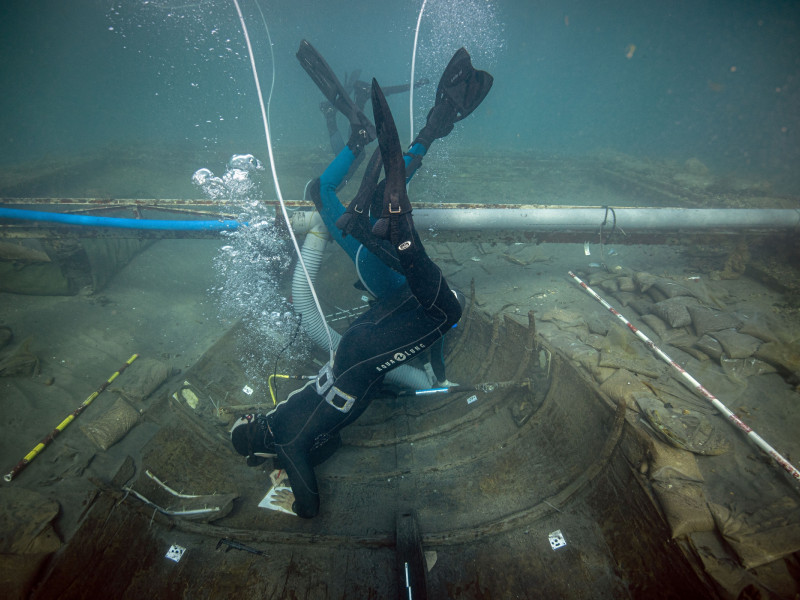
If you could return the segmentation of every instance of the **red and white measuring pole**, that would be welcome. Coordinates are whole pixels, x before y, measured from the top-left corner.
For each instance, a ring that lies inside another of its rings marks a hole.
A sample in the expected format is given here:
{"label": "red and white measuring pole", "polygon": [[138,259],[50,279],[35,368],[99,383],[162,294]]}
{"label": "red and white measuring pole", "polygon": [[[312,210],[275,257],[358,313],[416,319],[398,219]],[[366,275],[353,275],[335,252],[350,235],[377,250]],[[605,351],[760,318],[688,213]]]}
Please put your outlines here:
{"label": "red and white measuring pole", "polygon": [[738,428],[745,433],[750,440],[759,448],[767,454],[793,477],[795,481],[800,481],[800,471],[779,453],[750,427],[731,411],[683,368],[658,347],[643,333],[571,271],[568,275],[588,293],[619,319],[657,355],[680,373],[682,377],[686,380],[704,397],[712,403],[714,407],[724,415]]}

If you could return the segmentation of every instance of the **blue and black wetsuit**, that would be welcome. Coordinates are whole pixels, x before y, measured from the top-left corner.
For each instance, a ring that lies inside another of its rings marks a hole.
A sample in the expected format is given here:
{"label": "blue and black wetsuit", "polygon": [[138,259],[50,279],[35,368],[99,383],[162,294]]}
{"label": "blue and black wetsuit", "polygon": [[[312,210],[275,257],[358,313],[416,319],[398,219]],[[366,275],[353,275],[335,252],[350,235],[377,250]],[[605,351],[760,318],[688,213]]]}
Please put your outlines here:
{"label": "blue and black wetsuit", "polygon": [[[251,421],[237,433],[237,427],[232,432],[234,445],[241,454],[267,453],[276,455],[278,466],[287,471],[295,497],[294,510],[298,516],[311,518],[319,511],[319,492],[313,467],[329,457],[341,443],[340,430],[357,419],[369,405],[389,371],[430,350],[459,319],[462,311],[459,301],[448,285],[440,269],[428,256],[409,218],[413,244],[399,253],[388,240],[375,238],[368,241],[371,247],[379,248],[385,259],[381,261],[352,236],[343,237],[335,223],[345,210],[336,196],[337,179],[346,173],[354,157],[350,148],[345,146],[320,178],[323,219],[336,240],[357,264],[362,282],[377,298],[376,303],[353,323],[342,336],[333,363],[323,367],[317,379],[296,391],[267,415],[252,416]],[[368,228],[361,235],[372,235]]]}
{"label": "blue and black wetsuit", "polygon": [[[319,201],[317,205],[320,214],[332,238],[348,255],[354,263],[360,280],[368,292],[379,299],[394,293],[405,285],[405,278],[400,271],[399,264],[390,267],[373,253],[367,250],[359,240],[352,236],[345,237],[340,229],[335,224],[346,210],[337,196],[337,190],[347,174],[356,157],[350,147],[345,145],[319,178]],[[428,150],[421,144],[416,144],[403,156],[407,168],[406,183],[410,181],[416,171],[420,159]],[[408,166],[414,164],[413,170],[409,172]]]}
{"label": "blue and black wetsuit", "polygon": [[[466,117],[482,102],[492,85],[491,74],[473,69],[468,52],[461,47],[450,61],[438,85],[436,101],[410,150],[411,156],[402,153],[397,130],[383,91],[373,78],[370,90],[375,124],[371,125],[322,58],[305,39],[298,50],[298,59],[331,104],[350,120],[351,138],[317,182],[315,203],[332,236],[354,261],[363,284],[377,297],[376,303],[347,329],[340,341],[333,362],[322,368],[316,380],[296,391],[268,415],[246,415],[236,422],[230,433],[234,447],[254,465],[269,455],[276,456],[278,465],[286,470],[295,496],[294,510],[298,516],[310,518],[319,512],[319,492],[313,467],[331,454],[341,442],[340,431],[364,413],[387,373],[432,347],[461,317],[462,307],[437,265],[428,257],[412,222],[412,208],[406,192],[407,174],[419,165],[414,156],[422,157],[433,141],[449,134],[456,122]],[[374,153],[359,192],[346,210],[335,194],[358,154],[377,136],[380,152]],[[377,184],[380,167],[378,156],[383,164],[386,179]],[[375,210],[366,211],[365,201],[378,200]],[[377,221],[370,222],[369,213],[373,211]],[[350,234],[346,237],[340,231],[340,227]]]}
{"label": "blue and black wetsuit", "polygon": [[332,366],[326,365],[317,380],[294,392],[266,417],[274,442],[279,465],[287,471],[295,497],[295,513],[302,517],[314,517],[319,510],[319,494],[313,466],[328,456],[340,444],[339,431],[359,417],[368,406],[381,384],[387,372],[426,351],[457,322],[461,315],[461,307],[438,267],[430,260],[417,237],[414,251],[400,260],[407,284],[394,295],[380,300],[354,322],[343,335]]}
{"label": "blue and black wetsuit", "polygon": [[[354,263],[360,282],[373,297],[379,299],[394,295],[406,285],[405,278],[392,252],[381,252],[381,258],[369,250],[355,236],[345,236],[335,223],[346,210],[338,198],[337,191],[354,164],[356,157],[349,146],[342,144],[342,148],[320,177],[318,190],[311,193],[318,193],[320,197],[315,199],[318,210],[332,238],[348,255]],[[427,151],[426,146],[416,142],[403,157],[406,168],[406,183],[410,182]],[[439,339],[429,350],[429,361],[437,382],[446,382],[443,348],[443,340]]]}

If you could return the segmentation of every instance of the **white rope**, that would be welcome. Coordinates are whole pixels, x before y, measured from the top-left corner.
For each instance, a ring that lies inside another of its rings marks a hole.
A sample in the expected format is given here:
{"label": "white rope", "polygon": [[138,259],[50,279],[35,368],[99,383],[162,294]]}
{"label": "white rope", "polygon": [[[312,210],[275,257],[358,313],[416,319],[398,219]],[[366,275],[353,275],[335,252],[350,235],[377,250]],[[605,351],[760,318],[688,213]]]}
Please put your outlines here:
{"label": "white rope", "polygon": [[[329,356],[332,364],[334,355],[333,343],[329,329],[312,281],[307,270],[301,254],[300,248],[291,226],[290,219],[283,198],[279,183],[271,140],[267,111],[263,98],[251,43],[243,15],[238,0],[233,0],[241,25],[246,42],[260,106],[264,128],[274,185],[279,204],[297,255],[299,263],[307,280],[316,307],[323,321],[329,342]],[[275,64],[273,59],[273,82]]]}
{"label": "white rope", "polygon": [[268,123],[270,123],[270,108],[275,84],[276,74],[276,66],[273,45],[269,28],[259,2],[256,0],[255,4],[260,14],[268,39],[272,65],[272,78],[266,108],[267,114],[266,118]]}
{"label": "white rope", "polygon": [[413,143],[415,133],[413,109],[414,88],[415,76],[415,68],[416,56],[419,32],[422,17],[427,0],[423,0],[423,2],[418,17],[415,33],[412,57],[410,80],[409,99],[410,136],[410,140],[409,144]]}

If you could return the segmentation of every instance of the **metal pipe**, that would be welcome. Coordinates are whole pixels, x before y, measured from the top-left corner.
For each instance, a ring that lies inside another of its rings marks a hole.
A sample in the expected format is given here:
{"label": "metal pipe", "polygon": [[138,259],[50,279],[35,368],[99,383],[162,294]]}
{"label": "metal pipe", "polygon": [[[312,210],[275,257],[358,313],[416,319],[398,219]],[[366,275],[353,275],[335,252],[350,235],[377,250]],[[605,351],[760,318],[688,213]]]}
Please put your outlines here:
{"label": "metal pipe", "polygon": [[[526,230],[539,231],[598,231],[604,222],[607,230],[612,228],[612,209],[603,207],[545,207],[495,208],[483,207],[479,210],[462,208],[449,210],[429,209],[414,209],[414,219],[417,227],[439,229],[451,231],[497,230],[512,231]],[[701,230],[751,229],[755,230],[768,229],[775,230],[800,229],[800,209],[697,209],[675,208],[613,208],[617,226],[626,232],[672,230],[692,231]]]}

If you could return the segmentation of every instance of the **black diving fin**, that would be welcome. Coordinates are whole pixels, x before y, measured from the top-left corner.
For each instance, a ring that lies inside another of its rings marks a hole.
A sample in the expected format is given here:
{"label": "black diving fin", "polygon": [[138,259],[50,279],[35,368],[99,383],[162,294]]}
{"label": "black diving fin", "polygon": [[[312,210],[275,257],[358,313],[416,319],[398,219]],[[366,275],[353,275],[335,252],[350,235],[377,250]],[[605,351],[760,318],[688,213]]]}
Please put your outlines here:
{"label": "black diving fin", "polygon": [[488,94],[493,84],[493,78],[488,72],[475,69],[472,64],[470,54],[462,47],[453,56],[447,66],[437,86],[436,103],[448,101],[456,111],[455,123],[467,117],[478,107]]}
{"label": "black diving fin", "polygon": [[406,191],[406,173],[403,153],[394,120],[385,97],[377,81],[372,79],[372,103],[380,151],[385,173],[383,196],[383,212],[371,230],[377,238],[388,239],[401,252],[408,250],[415,244],[415,238],[413,224],[411,217],[412,207]]}
{"label": "black diving fin", "polygon": [[311,78],[329,102],[347,118],[353,130],[363,129],[370,141],[375,139],[376,131],[374,126],[350,97],[347,91],[328,64],[315,48],[306,40],[302,40],[296,55],[301,65]]}
{"label": "black diving fin", "polygon": [[[355,228],[359,226],[364,227],[368,226],[368,209],[378,186],[378,180],[380,175],[382,164],[380,148],[376,148],[368,163],[358,191],[344,212],[336,222],[336,226],[342,231],[344,236],[352,233]],[[361,236],[353,234],[355,238],[361,240]]]}
{"label": "black diving fin", "polygon": [[385,97],[377,81],[373,78],[372,85],[372,94],[373,114],[375,119],[381,157],[384,168],[386,185],[384,193],[384,217],[390,214],[403,214],[411,211],[411,206],[406,193],[405,166],[403,154],[394,120]]}
{"label": "black diving fin", "polygon": [[442,76],[437,87],[435,104],[428,114],[426,124],[412,143],[420,143],[429,148],[433,140],[444,137],[451,132],[455,123],[467,117],[478,107],[488,94],[493,84],[493,76],[486,71],[478,70],[473,67],[469,53],[462,47],[453,55]]}
{"label": "black diving fin", "polygon": [[[408,84],[398,84],[400,85],[388,86],[383,89],[384,95],[387,96],[410,91],[412,85]],[[413,86],[415,90],[421,87],[430,83],[430,80],[427,78],[420,78],[414,82],[414,86]]]}

